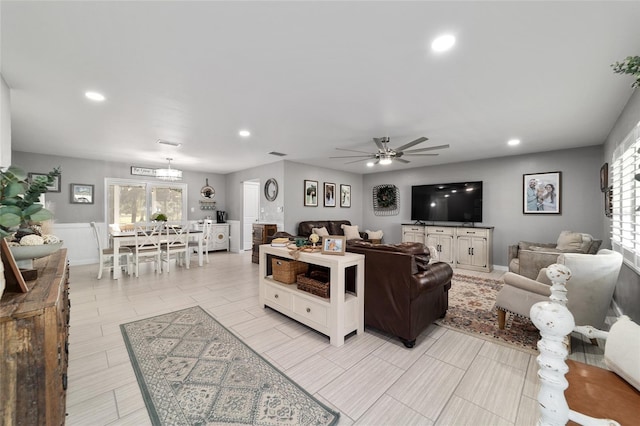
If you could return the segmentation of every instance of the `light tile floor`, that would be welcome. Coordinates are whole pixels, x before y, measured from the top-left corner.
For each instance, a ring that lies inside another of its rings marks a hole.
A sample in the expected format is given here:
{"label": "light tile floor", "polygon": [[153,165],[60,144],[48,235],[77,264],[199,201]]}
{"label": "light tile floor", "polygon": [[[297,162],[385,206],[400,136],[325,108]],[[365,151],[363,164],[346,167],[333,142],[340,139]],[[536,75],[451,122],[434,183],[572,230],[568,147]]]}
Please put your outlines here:
{"label": "light tile floor", "polygon": [[[210,262],[203,267],[173,268],[170,273],[156,274],[152,271],[141,272],[140,277],[125,277],[117,281],[106,276],[97,281],[97,264],[71,267],[70,278],[71,313],[69,383],[67,397],[68,425],[144,425],[150,422],[119,328],[120,324],[199,304],[255,350],[321,401],[341,412],[340,425],[534,425],[537,419],[537,364],[534,355],[434,325],[422,333],[413,349],[407,349],[396,339],[368,327],[363,335],[352,335],[341,348],[330,346],[328,338],[274,311],[258,307],[258,265],[252,264],[250,252],[238,254],[217,252],[210,254]],[[571,358],[602,366],[602,349],[573,336]],[[504,272],[485,273],[460,272],[498,279]]]}

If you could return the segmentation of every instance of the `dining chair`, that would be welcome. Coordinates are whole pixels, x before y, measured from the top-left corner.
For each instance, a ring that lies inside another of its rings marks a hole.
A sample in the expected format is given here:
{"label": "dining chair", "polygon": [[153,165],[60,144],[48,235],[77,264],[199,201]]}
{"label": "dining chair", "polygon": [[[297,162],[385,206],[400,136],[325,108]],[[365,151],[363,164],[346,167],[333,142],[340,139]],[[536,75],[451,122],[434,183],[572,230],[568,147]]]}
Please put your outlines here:
{"label": "dining chair", "polygon": [[189,269],[188,255],[189,245],[188,247],[189,237],[189,226],[188,222],[166,222],[161,244],[161,258],[162,262],[166,262],[166,271],[169,272],[171,259],[175,257],[176,266],[179,265],[186,264],[187,269]]}
{"label": "dining chair", "polygon": [[[90,223],[97,243],[99,255],[99,269],[97,279],[102,279],[102,274],[104,269],[109,269],[110,272],[113,268],[113,260],[114,252],[112,248],[104,248],[103,245],[98,228],[95,222]],[[128,274],[132,274],[132,251],[128,248],[123,247],[119,250],[119,254],[121,257],[121,265],[126,269]]]}
{"label": "dining chair", "polygon": [[154,263],[155,270],[161,273],[161,243],[162,233],[158,230],[154,228],[149,228],[146,223],[136,223],[134,227],[135,238],[134,255],[135,276],[139,277],[139,267],[141,261],[153,261]]}
{"label": "dining chair", "polygon": [[[202,245],[206,263],[209,263],[208,248],[208,244],[210,240],[211,236],[212,222],[209,220],[205,220],[202,225]],[[187,256],[187,263],[191,262],[190,261],[190,255],[194,252],[198,253],[199,242],[191,240],[188,244],[189,248]]]}

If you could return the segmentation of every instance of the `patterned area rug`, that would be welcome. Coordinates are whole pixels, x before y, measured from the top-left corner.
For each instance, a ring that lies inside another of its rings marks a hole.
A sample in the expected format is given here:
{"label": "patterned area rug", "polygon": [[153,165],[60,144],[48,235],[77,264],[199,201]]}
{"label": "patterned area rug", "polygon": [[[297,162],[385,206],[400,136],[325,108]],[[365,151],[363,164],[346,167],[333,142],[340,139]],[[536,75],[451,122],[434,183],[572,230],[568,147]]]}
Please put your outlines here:
{"label": "patterned area rug", "polygon": [[191,308],[121,325],[127,347],[152,423],[156,425],[206,425],[219,424],[252,425],[332,425],[336,423],[340,414],[330,410],[285,376],[226,329],[201,308],[197,306]]}
{"label": "patterned area rug", "polygon": [[513,347],[537,354],[537,343],[540,338],[539,332],[533,323],[528,319],[508,314],[504,331],[498,329],[497,310],[495,306],[496,295],[502,286],[502,281],[458,274],[454,274],[452,281],[452,286],[449,292],[449,308],[445,317],[436,321],[437,324]]}

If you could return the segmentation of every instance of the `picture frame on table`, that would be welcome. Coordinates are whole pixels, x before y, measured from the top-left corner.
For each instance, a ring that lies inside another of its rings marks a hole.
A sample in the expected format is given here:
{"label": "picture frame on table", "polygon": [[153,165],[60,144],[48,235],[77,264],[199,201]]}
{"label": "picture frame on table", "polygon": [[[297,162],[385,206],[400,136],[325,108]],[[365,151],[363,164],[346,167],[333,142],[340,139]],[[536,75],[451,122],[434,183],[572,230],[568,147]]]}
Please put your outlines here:
{"label": "picture frame on table", "polygon": [[340,187],[340,207],[345,208],[350,208],[351,206],[351,185],[341,184]]}
{"label": "picture frame on table", "polygon": [[323,237],[321,251],[322,254],[333,255],[344,255],[346,251],[346,236],[330,235],[329,236]]}
{"label": "picture frame on table", "polygon": [[336,184],[332,183],[324,182],[324,207],[336,207]]}
{"label": "picture frame on table", "polygon": [[70,202],[73,204],[94,204],[94,185],[90,184],[83,184],[71,183],[70,186]]}
{"label": "picture frame on table", "polygon": [[309,206],[318,207],[318,181],[312,180],[304,180],[304,206]]}
{"label": "picture frame on table", "polygon": [[[51,185],[47,185],[47,192],[61,192],[61,175],[55,177]],[[47,178],[47,174],[41,173],[30,172],[28,175],[28,179],[29,183],[33,183],[36,179],[41,177],[45,179]]]}
{"label": "picture frame on table", "polygon": [[559,170],[552,172],[548,172],[527,174],[523,174],[523,214],[561,214],[562,184],[561,180],[562,174]]}

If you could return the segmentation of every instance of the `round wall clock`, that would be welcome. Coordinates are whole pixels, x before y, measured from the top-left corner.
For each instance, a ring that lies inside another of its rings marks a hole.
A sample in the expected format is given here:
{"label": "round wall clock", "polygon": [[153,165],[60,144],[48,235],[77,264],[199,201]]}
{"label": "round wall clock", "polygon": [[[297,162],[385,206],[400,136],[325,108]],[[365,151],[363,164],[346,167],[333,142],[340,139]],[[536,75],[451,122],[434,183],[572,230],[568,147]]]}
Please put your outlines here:
{"label": "round wall clock", "polygon": [[277,181],[273,178],[271,178],[266,181],[264,188],[264,192],[265,196],[268,201],[275,201],[276,198],[278,194],[278,186]]}

